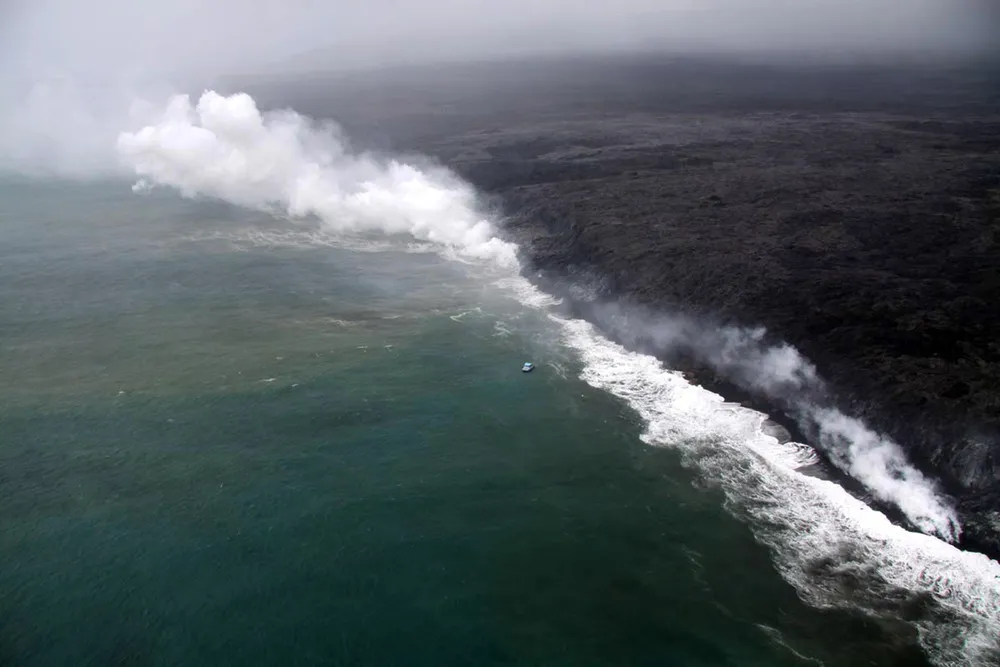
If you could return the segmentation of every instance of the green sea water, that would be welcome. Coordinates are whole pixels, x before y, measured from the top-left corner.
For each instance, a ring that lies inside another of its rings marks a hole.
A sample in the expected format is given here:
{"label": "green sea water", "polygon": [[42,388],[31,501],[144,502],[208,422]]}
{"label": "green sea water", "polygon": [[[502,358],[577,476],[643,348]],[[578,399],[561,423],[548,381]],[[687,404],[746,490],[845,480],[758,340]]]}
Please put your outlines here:
{"label": "green sea water", "polygon": [[[722,493],[698,479],[674,451],[641,443],[642,422],[626,405],[579,380],[579,362],[546,321],[462,266],[432,253],[324,239],[311,231],[223,205],[158,194],[139,198],[120,184],[83,185],[9,181],[0,186],[0,657],[1,665],[598,665],[737,666],[926,664],[912,631],[845,612],[813,609],[777,574],[770,552],[725,508]],[[535,374],[519,372],[526,359],[539,365]]]}

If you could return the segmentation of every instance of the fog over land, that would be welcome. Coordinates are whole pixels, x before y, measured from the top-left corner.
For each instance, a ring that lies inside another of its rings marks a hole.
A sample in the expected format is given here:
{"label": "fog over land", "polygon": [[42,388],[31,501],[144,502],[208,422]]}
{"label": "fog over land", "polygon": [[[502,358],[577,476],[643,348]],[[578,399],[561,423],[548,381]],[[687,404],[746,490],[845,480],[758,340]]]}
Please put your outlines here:
{"label": "fog over land", "polygon": [[335,68],[404,62],[493,57],[537,52],[641,50],[710,52],[803,50],[827,54],[968,52],[987,47],[996,34],[996,13],[986,0],[762,0],[623,0],[614,3],[559,0],[512,0],[503,4],[476,0],[377,0],[327,3],[316,0],[269,0],[198,2],[191,0],[143,3],[109,0],[81,3],[70,0],[12,0],[2,7],[0,62],[7,76],[62,76],[71,73],[134,76],[174,73],[246,73],[260,69]]}
{"label": "fog over land", "polygon": [[135,126],[144,115],[132,105],[138,98],[160,104],[172,91],[197,93],[226,76],[290,77],[298,73],[546,54],[635,52],[764,54],[789,62],[790,54],[837,58],[961,55],[988,50],[997,34],[997,12],[985,0],[819,0],[750,2],[745,0],[624,0],[615,3],[556,0],[513,0],[503,3],[457,0],[375,0],[333,3],[308,0],[198,1],[178,0],[137,3],[126,0],[100,0],[84,3],[67,0],[6,0],[0,12],[0,168],[74,176],[105,174],[117,170],[110,147],[118,130]]}

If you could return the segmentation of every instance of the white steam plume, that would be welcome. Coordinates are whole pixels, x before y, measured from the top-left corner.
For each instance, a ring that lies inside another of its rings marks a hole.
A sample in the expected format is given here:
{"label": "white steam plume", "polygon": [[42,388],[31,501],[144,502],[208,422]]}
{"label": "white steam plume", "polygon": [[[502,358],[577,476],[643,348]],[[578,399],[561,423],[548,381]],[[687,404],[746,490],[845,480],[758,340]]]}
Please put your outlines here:
{"label": "white steam plume", "polygon": [[478,211],[475,190],[444,169],[421,168],[395,160],[380,161],[369,155],[352,155],[333,125],[319,126],[291,111],[260,113],[253,99],[245,94],[223,96],[208,90],[193,107],[187,95],[174,96],[155,122],[137,131],[120,134],[117,145],[120,158],[143,179],[135,186],[139,189],[159,185],[170,186],[190,197],[201,195],[220,198],[242,206],[266,210],[278,210],[294,218],[316,217],[327,227],[338,232],[380,231],[389,234],[408,234],[470,257],[492,260],[510,266],[516,265],[515,247],[496,238],[496,230]]}
{"label": "white steam plume", "polygon": [[914,526],[926,533],[936,535],[950,542],[957,540],[960,534],[960,522],[950,501],[942,497],[935,483],[910,464],[901,447],[891,439],[873,431],[860,421],[826,405],[823,383],[814,366],[793,347],[786,344],[769,345],[765,339],[766,331],[761,328],[714,327],[683,316],[668,317],[626,308],[618,304],[606,304],[592,308],[597,319],[624,342],[651,342],[659,352],[682,351],[713,368],[729,380],[746,389],[757,391],[785,406],[805,431],[816,433],[818,446],[838,468],[860,482],[879,500],[896,506]]}
{"label": "white steam plume", "polygon": [[807,419],[813,422],[818,433],[820,446],[837,466],[861,482],[882,500],[894,503],[921,531],[953,541],[959,536],[960,526],[955,511],[940,498],[933,482],[910,464],[898,444],[866,427],[861,421],[847,416],[834,408],[803,407],[800,419]]}

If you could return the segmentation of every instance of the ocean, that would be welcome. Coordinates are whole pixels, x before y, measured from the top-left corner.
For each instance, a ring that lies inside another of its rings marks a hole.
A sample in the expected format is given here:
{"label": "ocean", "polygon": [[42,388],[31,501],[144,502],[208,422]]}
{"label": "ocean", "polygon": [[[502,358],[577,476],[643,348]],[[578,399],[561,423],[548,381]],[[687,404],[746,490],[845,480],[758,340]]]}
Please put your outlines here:
{"label": "ocean", "polygon": [[[7,178],[0,186],[0,518],[0,663],[12,665],[501,665],[993,665],[1000,619],[1000,565],[930,536],[904,530],[809,469],[817,461],[810,447],[777,439],[766,418],[693,385],[652,358],[617,347],[586,322],[570,318],[509,265],[487,262],[484,253],[454,253],[457,238],[474,250],[492,242],[479,231],[428,229],[421,180],[403,173],[404,204],[420,212],[411,234],[393,221],[401,208],[371,192],[347,205],[304,205],[301,191],[288,199],[297,219],[261,209],[247,191],[221,183],[195,189],[190,179],[145,169],[162,188],[133,193],[129,181],[75,182]],[[363,204],[386,216],[386,230],[369,224],[330,225],[336,215],[354,216]]]}

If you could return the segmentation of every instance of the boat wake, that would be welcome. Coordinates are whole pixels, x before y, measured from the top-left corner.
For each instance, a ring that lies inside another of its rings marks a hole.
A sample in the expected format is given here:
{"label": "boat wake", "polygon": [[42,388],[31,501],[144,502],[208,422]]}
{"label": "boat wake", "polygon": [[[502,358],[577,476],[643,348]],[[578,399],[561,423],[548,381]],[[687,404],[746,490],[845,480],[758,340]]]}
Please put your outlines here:
{"label": "boat wake", "polygon": [[[243,233],[240,244],[331,245],[376,232],[391,236],[405,235],[423,251],[432,248],[447,258],[471,264],[500,289],[547,317],[564,344],[580,358],[582,380],[627,402],[646,423],[643,439],[651,445],[676,448],[705,483],[722,489],[728,511],[746,521],[759,541],[769,547],[777,568],[808,603],[820,607],[851,607],[878,617],[903,619],[914,626],[927,653],[938,666],[984,665],[1000,663],[1000,565],[979,554],[964,552],[936,536],[951,538],[953,510],[922,478],[914,475],[901,450],[875,447],[862,423],[846,418],[831,421],[836,436],[824,444],[824,453],[870,489],[889,475],[895,480],[888,498],[929,535],[900,528],[836,484],[801,472],[819,459],[813,448],[776,437],[766,415],[735,405],[664,368],[654,357],[630,351],[604,337],[591,323],[558,314],[558,301],[521,276],[517,247],[502,240],[495,225],[482,213],[474,190],[446,170],[350,153],[336,132],[289,111],[262,114],[248,95],[223,96],[207,91],[194,106],[186,95],[173,98],[150,126],[118,136],[118,154],[139,178],[135,191],[167,186],[187,197],[213,197],[280,217],[317,222],[320,232]],[[733,346],[729,363],[752,370],[740,354],[765,354],[758,361],[783,365],[790,351]],[[902,501],[919,497],[919,508]],[[498,326],[496,335],[508,336],[508,329]],[[363,248],[378,251],[378,243]]]}

